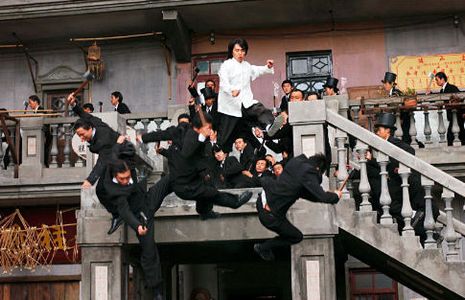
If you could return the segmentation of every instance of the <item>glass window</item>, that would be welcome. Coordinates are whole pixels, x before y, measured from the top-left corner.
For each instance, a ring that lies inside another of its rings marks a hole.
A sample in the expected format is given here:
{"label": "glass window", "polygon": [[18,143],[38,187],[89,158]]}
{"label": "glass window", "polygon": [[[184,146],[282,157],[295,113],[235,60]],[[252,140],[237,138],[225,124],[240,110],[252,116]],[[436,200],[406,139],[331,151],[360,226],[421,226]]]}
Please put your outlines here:
{"label": "glass window", "polygon": [[293,81],[295,87],[307,93],[311,91],[316,92],[321,92],[327,77],[332,75],[332,55],[330,51],[326,51],[324,52],[291,53],[287,55],[287,74],[289,79]]}
{"label": "glass window", "polygon": [[375,287],[378,288],[392,288],[393,284],[393,280],[385,275],[380,273],[378,273],[374,275],[375,279]]}
{"label": "glass window", "polygon": [[198,61],[196,65],[196,66],[199,70],[199,75],[208,75],[210,73],[209,66],[209,61]]}
{"label": "glass window", "polygon": [[372,275],[369,273],[360,273],[362,274],[358,274],[354,275],[356,276],[355,282],[357,283],[355,285],[357,289],[372,288],[373,286]]}

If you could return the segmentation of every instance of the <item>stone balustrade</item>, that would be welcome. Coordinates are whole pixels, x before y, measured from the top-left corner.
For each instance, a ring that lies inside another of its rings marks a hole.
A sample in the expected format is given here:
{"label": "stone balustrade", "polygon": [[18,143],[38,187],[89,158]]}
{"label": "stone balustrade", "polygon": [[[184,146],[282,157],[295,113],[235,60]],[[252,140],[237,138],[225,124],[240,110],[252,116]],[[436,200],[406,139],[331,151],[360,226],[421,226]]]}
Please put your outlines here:
{"label": "stone balustrade", "polygon": [[[389,226],[395,222],[390,214],[391,196],[389,192],[387,181],[389,180],[386,167],[389,163],[390,156],[399,162],[398,173],[402,180],[401,186],[402,190],[402,205],[401,214],[404,224],[401,233],[403,237],[414,237],[415,233],[412,226],[412,220],[414,213],[409,191],[410,185],[409,177],[415,172],[421,176],[421,185],[424,190],[425,206],[424,228],[427,236],[423,247],[430,249],[439,247],[444,249],[447,261],[455,261],[460,260],[463,252],[462,246],[464,237],[463,232],[463,223],[453,217],[462,215],[460,211],[453,212],[458,208],[462,209],[462,205],[454,205],[460,198],[465,196],[465,184],[457,179],[382,139],[365,129],[344,118],[334,111],[326,110],[326,121],[337,130],[352,136],[358,140],[355,149],[357,154],[355,159],[360,171],[360,179],[358,185],[358,192],[361,196],[361,201],[358,206],[360,212],[372,212],[372,206],[369,201],[371,189],[366,169],[367,164],[366,154],[369,148],[379,165],[381,181],[380,203],[383,212],[379,220],[380,224]],[[342,153],[337,156],[339,169],[344,169],[350,162],[344,152],[349,150],[346,148],[337,150]],[[437,223],[433,218],[432,202],[445,209]],[[346,144],[348,139],[339,133],[337,138],[340,144]],[[432,192],[433,188],[437,191],[442,191],[440,195],[434,197]],[[461,229],[455,230],[458,223]]]}

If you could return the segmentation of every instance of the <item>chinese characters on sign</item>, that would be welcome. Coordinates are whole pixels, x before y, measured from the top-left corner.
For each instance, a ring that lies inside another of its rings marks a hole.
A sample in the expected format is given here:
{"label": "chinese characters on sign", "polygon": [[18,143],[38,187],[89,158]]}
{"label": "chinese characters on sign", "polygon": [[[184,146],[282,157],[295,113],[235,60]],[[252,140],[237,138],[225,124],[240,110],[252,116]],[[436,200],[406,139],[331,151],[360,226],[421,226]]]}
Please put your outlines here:
{"label": "chinese characters on sign", "polygon": [[422,56],[398,56],[390,59],[390,70],[398,75],[397,83],[399,88],[402,90],[409,88],[413,88],[417,91],[424,91],[430,83],[432,90],[438,89],[433,80],[432,84],[429,75],[430,73],[435,74],[438,72],[444,72],[448,77],[449,82],[459,87],[459,89],[465,89],[465,53],[461,53],[457,54],[442,54]]}

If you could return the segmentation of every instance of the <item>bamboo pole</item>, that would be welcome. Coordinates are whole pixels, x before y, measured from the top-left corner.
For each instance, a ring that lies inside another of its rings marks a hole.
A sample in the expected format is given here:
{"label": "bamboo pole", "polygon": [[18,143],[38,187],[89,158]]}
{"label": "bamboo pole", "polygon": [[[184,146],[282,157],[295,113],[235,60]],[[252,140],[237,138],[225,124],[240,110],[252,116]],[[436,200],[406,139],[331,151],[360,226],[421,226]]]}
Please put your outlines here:
{"label": "bamboo pole", "polygon": [[148,33],[135,34],[127,35],[110,36],[102,37],[97,37],[77,38],[71,38],[70,41],[73,42],[97,41],[113,40],[126,39],[143,37],[160,35],[163,33],[161,32],[150,32]]}

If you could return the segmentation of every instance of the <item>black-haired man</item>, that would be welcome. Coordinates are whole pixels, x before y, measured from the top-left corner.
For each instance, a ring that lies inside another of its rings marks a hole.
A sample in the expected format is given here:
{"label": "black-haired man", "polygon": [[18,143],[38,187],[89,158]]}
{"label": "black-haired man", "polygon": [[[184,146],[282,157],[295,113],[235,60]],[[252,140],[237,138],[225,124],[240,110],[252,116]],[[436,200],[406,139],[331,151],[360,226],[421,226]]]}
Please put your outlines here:
{"label": "black-haired man", "polygon": [[[50,131],[50,126],[48,125],[44,125],[42,129],[44,133],[45,138],[44,149],[44,164],[47,168],[49,165],[49,158],[53,139],[52,135]],[[28,106],[32,109],[34,114],[41,113],[43,113],[44,108],[41,104],[41,102],[40,98],[36,95],[31,95],[28,99]]]}
{"label": "black-haired man", "polygon": [[279,180],[275,180],[270,177],[265,177],[262,181],[263,190],[257,201],[257,208],[260,222],[267,228],[272,231],[276,232],[278,236],[263,243],[254,245],[254,249],[261,258],[265,260],[274,260],[274,255],[272,249],[276,247],[281,247],[299,243],[303,238],[302,232],[286,219],[286,214],[289,209],[300,197],[310,201],[334,204],[338,202],[341,195],[341,191],[331,192],[326,192],[321,188],[322,176],[327,168],[328,162],[323,154],[318,154],[308,158],[303,154],[289,160],[280,176]]}
{"label": "black-haired man", "polygon": [[[435,74],[435,81],[437,85],[441,87],[440,93],[459,93],[460,91],[457,86],[449,83],[447,75],[443,72],[439,72]],[[457,111],[457,122],[459,129],[459,138],[463,146],[465,143],[465,135],[464,120],[463,115],[465,111],[462,107],[458,107],[454,109],[458,110]],[[447,140],[449,146],[453,145],[454,135],[452,132],[453,123],[452,114],[452,109],[448,107],[447,112],[447,119],[449,122],[447,133]],[[451,103],[461,103],[462,101],[458,98],[452,98]]]}
{"label": "black-haired man", "polygon": [[[201,92],[204,98],[205,103],[200,105],[201,109],[212,117],[212,128],[217,131],[221,118],[218,112],[218,107],[216,99],[217,95],[212,88],[206,87],[201,90]],[[192,98],[189,103],[189,111],[191,118],[193,118],[200,106],[195,104],[195,100],[196,99]]]}
{"label": "black-haired man", "polygon": [[[154,211],[151,207],[155,206],[158,208],[166,193],[160,190],[160,181],[146,192],[142,184],[134,182],[131,175],[131,169],[125,160],[117,159],[110,162],[107,166],[104,174],[99,181],[96,188],[97,196],[106,209],[114,215],[118,215],[135,231],[141,247],[140,262],[144,275],[145,282],[147,287],[152,290],[153,296],[158,300],[162,300],[162,279],[160,261],[158,252],[154,238]],[[117,144],[114,148],[124,147],[124,144]],[[167,187],[167,184],[162,184],[163,189]],[[125,144],[133,147],[132,144]]]}
{"label": "black-haired man", "polygon": [[114,91],[111,95],[110,101],[113,106],[114,106],[114,110],[118,112],[120,114],[127,114],[131,113],[131,112],[128,107],[124,102],[123,104],[123,97],[122,93],[118,91]]}
{"label": "black-haired man", "polygon": [[287,79],[283,81],[281,86],[284,93],[284,94],[281,100],[280,109],[281,113],[283,111],[287,112],[288,110],[288,105],[290,94],[293,89],[293,84],[291,80]]}
{"label": "black-haired man", "polygon": [[239,38],[230,41],[228,45],[228,59],[222,64],[218,73],[220,80],[220,86],[218,98],[218,111],[223,114],[219,130],[218,143],[229,151],[235,137],[233,132],[237,131],[238,123],[242,121],[241,118],[250,120],[267,130],[269,135],[273,136],[282,125],[283,121],[282,116],[278,116],[275,120],[271,110],[267,109],[264,105],[253,98],[251,87],[251,82],[260,76],[266,74],[271,74],[274,72],[273,68],[274,60],[268,59],[265,66],[257,66],[249,64],[245,59],[248,51],[248,44],[246,40]]}
{"label": "black-haired man", "polygon": [[171,153],[169,162],[170,172],[169,176],[172,188],[178,197],[185,200],[192,200],[196,201],[196,209],[202,220],[219,217],[219,215],[213,211],[213,204],[233,208],[237,208],[248,202],[253,193],[245,192],[239,196],[229,193],[218,191],[209,180],[207,167],[208,168],[210,157],[207,157],[205,147],[212,130],[212,120],[210,115],[205,114],[203,120],[198,113],[192,120],[192,127],[185,128],[185,132],[174,137],[172,136],[179,133],[175,131],[165,131],[154,133],[149,133],[138,138],[145,143],[163,140],[173,140],[173,145],[179,144]]}
{"label": "black-haired man", "polygon": [[92,103],[86,103],[82,105],[83,111],[87,113],[93,113],[94,111],[94,107]]}

